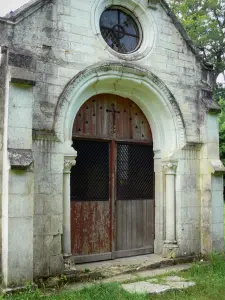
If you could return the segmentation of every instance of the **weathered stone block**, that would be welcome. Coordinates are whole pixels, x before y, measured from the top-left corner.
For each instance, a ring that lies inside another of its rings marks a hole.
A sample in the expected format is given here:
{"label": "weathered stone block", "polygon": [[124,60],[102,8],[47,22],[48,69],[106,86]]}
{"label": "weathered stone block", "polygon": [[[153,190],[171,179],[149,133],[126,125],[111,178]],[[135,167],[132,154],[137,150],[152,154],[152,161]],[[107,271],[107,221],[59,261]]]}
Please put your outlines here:
{"label": "weathered stone block", "polygon": [[10,194],[27,195],[31,195],[33,194],[34,186],[34,182],[33,173],[16,170],[12,170],[10,171],[9,184],[9,188]]}
{"label": "weathered stone block", "polygon": [[50,274],[51,276],[55,276],[59,275],[63,272],[64,268],[64,263],[62,255],[58,255],[54,256],[51,256],[50,259],[50,264],[49,262],[50,270]]}
{"label": "weathered stone block", "polygon": [[49,267],[49,258],[43,257],[40,258],[35,260],[34,261],[34,277],[37,278],[41,278],[48,277],[50,276]]}
{"label": "weathered stone block", "polygon": [[9,126],[8,131],[10,137],[8,143],[9,148],[24,149],[31,149],[32,147],[32,129],[30,128],[22,128],[10,127]]}
{"label": "weathered stone block", "polygon": [[212,209],[212,223],[223,223],[224,221],[224,209],[223,211],[224,205],[219,206],[215,207],[213,204]]}
{"label": "weathered stone block", "polygon": [[62,215],[34,215],[34,234],[37,235],[55,235],[62,234]]}
{"label": "weathered stone block", "polygon": [[9,194],[9,214],[8,212],[9,217],[21,218],[32,217],[33,217],[33,195],[13,194]]}
{"label": "weathered stone block", "polygon": [[38,194],[34,194],[34,215],[42,215],[44,211],[44,197],[47,195]]}
{"label": "weathered stone block", "polygon": [[23,54],[19,54],[11,52],[9,54],[9,65],[12,66],[27,69],[34,69],[35,67],[35,61],[32,56],[25,55]]}
{"label": "weathered stone block", "polygon": [[8,254],[8,265],[3,267],[8,268],[8,277],[4,280],[3,284],[11,286],[15,285],[18,286],[25,285],[28,281],[32,282],[33,278],[33,222],[32,217],[28,217],[24,218],[8,218],[9,230],[10,234],[8,240],[8,246],[4,245],[3,250],[3,257]]}
{"label": "weathered stone block", "polygon": [[61,194],[59,194],[51,197],[49,196],[45,197],[44,204],[44,209],[43,213],[47,215],[59,215],[63,213],[63,195]]}
{"label": "weathered stone block", "polygon": [[45,236],[44,239],[44,247],[48,253],[49,256],[54,256],[61,255],[62,253],[62,238],[61,234],[57,234],[59,235],[47,236]]}

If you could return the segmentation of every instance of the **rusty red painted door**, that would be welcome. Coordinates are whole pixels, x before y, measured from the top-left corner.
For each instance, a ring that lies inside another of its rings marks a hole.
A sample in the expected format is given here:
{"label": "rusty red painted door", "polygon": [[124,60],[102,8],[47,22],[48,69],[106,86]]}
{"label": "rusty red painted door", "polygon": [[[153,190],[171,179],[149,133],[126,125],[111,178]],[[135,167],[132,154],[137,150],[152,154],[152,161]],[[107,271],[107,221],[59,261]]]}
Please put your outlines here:
{"label": "rusty red painted door", "polygon": [[[124,256],[146,253],[152,252],[152,233],[147,231],[154,231],[153,212],[154,208],[153,193],[150,198],[148,186],[150,177],[153,171],[152,138],[150,127],[143,113],[132,101],[115,95],[101,94],[91,98],[81,107],[75,119],[73,131],[74,148],[78,151],[76,166],[71,171],[71,233],[72,254],[76,256],[76,262],[101,260]],[[131,180],[134,174],[133,166],[140,163],[139,153],[142,153],[142,163],[152,169],[144,174],[139,172],[139,181],[136,185],[133,196],[124,196],[133,184]],[[136,225],[130,225],[133,217]],[[134,193],[139,187],[140,193]],[[147,180],[143,179],[146,174]]]}

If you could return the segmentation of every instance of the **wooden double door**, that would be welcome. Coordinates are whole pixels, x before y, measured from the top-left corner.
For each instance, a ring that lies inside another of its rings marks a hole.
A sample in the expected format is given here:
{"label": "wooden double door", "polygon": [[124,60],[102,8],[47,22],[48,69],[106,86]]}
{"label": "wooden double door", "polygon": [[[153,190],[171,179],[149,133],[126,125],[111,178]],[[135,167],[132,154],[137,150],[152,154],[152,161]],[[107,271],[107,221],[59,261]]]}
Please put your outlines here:
{"label": "wooden double door", "polygon": [[89,99],[80,109],[75,120],[73,130],[73,145],[77,152],[76,164],[71,171],[71,240],[72,252],[77,263],[102,260],[152,253],[154,240],[154,165],[151,130],[143,113],[131,100],[110,94],[100,94]]}

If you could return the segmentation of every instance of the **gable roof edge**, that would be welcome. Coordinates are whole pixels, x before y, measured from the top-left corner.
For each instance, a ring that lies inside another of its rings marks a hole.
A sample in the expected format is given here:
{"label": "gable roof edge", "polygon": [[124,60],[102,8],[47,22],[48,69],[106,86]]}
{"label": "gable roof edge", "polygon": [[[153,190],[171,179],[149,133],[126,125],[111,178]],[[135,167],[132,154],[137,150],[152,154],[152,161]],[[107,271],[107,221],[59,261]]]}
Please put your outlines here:
{"label": "gable roof edge", "polygon": [[0,17],[0,22],[5,23],[11,25],[16,25],[29,16],[42,7],[47,4],[53,1],[51,0],[31,0],[26,4],[15,10],[12,14],[8,14],[4,17]]}

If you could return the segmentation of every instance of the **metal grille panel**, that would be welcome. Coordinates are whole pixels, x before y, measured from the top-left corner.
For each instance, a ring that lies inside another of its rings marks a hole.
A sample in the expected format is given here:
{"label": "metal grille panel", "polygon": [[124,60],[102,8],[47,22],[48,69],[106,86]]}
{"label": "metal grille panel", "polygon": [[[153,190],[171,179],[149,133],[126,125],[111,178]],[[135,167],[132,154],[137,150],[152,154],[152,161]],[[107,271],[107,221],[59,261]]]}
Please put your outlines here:
{"label": "metal grille panel", "polygon": [[76,165],[72,168],[71,173],[71,201],[100,201],[109,200],[109,143],[103,142],[99,142],[79,140],[74,140],[73,146],[77,152]]}
{"label": "metal grille panel", "polygon": [[152,146],[148,146],[137,144],[124,144],[120,143],[122,144],[118,144],[117,153],[117,200],[127,200],[150,199],[154,199],[154,166],[153,151]]}

